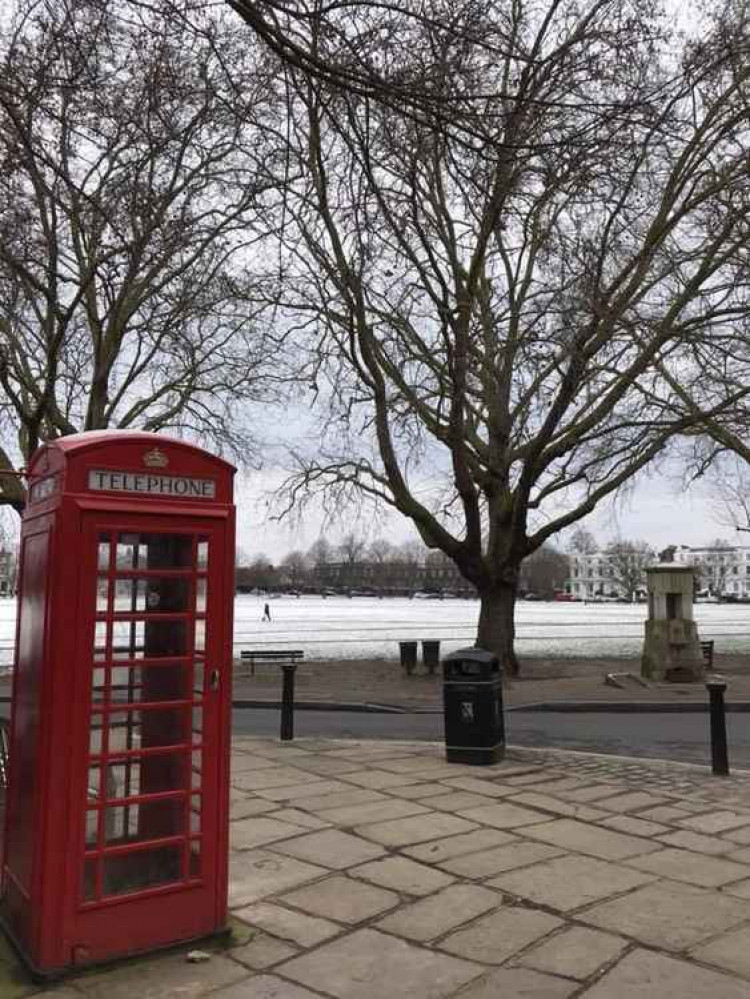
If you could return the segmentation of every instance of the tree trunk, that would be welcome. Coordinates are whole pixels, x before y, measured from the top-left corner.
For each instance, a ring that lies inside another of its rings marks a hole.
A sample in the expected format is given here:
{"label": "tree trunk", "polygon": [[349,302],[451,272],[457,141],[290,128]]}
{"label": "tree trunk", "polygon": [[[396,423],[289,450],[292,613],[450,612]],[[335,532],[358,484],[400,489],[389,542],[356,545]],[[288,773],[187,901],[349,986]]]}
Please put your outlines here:
{"label": "tree trunk", "polygon": [[519,664],[515,654],[514,643],[515,634],[514,613],[517,594],[517,585],[507,583],[503,585],[480,590],[480,612],[477,637],[477,646],[494,653],[499,657],[502,670],[506,675],[517,676],[519,672]]}

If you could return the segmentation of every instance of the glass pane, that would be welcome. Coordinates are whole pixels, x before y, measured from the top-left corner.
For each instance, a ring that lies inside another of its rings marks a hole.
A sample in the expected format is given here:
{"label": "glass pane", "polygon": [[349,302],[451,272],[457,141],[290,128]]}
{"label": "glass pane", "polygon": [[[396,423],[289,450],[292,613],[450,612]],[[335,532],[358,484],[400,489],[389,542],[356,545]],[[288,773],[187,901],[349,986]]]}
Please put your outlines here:
{"label": "glass pane", "polygon": [[202,781],[202,766],[201,751],[200,750],[192,752],[192,779],[191,784],[193,789],[200,788]]}
{"label": "glass pane", "polygon": [[101,781],[101,769],[97,766],[95,767],[90,767],[88,771],[87,796],[90,800],[95,800],[99,797],[101,789],[100,783]]}
{"label": "glass pane", "polygon": [[196,582],[196,596],[195,611],[198,613],[205,613],[206,609],[207,580],[204,578],[198,578]]}
{"label": "glass pane", "polygon": [[95,713],[92,717],[90,732],[89,754],[93,756],[98,755],[102,752],[102,716]]}
{"label": "glass pane", "polygon": [[187,535],[142,533],[138,534],[122,533],[118,536],[117,553],[117,568],[123,570],[174,568],[187,568],[192,566],[192,537]]}
{"label": "glass pane", "polygon": [[85,842],[88,847],[95,846],[98,841],[98,829],[99,811],[95,809],[91,809],[86,812]]}
{"label": "glass pane", "polygon": [[108,800],[129,797],[147,793],[153,794],[168,791],[187,790],[189,767],[187,753],[168,753],[149,757],[145,759],[133,759],[110,765],[106,793]]}
{"label": "glass pane", "polygon": [[[192,727],[193,733],[197,733],[199,737],[202,732],[202,727],[203,715],[202,708],[198,707],[194,707],[192,713]],[[196,741],[200,741],[200,737],[199,739]]]}
{"label": "glass pane", "polygon": [[95,626],[94,645],[94,660],[101,661],[106,658],[107,630],[107,623],[103,621],[98,621]]}
{"label": "glass pane", "polygon": [[183,798],[178,798],[151,802],[140,802],[110,807],[105,810],[105,843],[109,845],[142,842],[167,836],[180,835],[184,833],[185,819],[185,802]]}
{"label": "glass pane", "polygon": [[205,538],[200,538],[197,543],[196,558],[196,568],[200,570],[206,570],[208,563],[208,540]]}
{"label": "glass pane", "polygon": [[146,621],[114,621],[113,626],[113,656],[118,659],[160,658],[167,656],[179,656],[187,653],[187,624],[186,620],[163,619],[154,619]]}
{"label": "glass pane", "polygon": [[[190,729],[190,707],[157,709],[145,711],[112,712],[109,717],[109,755],[137,748],[146,749],[154,747],[175,745],[188,741]],[[145,769],[146,761],[141,765]]]}
{"label": "glass pane", "polygon": [[104,858],[103,887],[105,895],[120,894],[180,880],[182,847],[178,845],[171,845]]}
{"label": "glass pane", "polygon": [[113,648],[113,658],[123,659],[128,658],[143,658],[145,645],[145,621],[114,621],[113,626],[112,642]]}
{"label": "glass pane", "polygon": [[204,691],[204,679],[205,673],[203,661],[198,661],[194,664],[193,671],[193,692],[197,695],[202,695]]}
{"label": "glass pane", "polygon": [[200,875],[201,867],[201,844],[200,840],[196,839],[190,842],[189,861],[189,875],[194,877]]}
{"label": "glass pane", "polygon": [[87,859],[84,863],[82,886],[82,894],[84,901],[90,901],[96,898],[96,879],[97,859]]}
{"label": "glass pane", "polygon": [[115,584],[115,598],[114,611],[121,613],[155,613],[184,612],[189,609],[189,579],[178,578],[125,579],[118,578]]}
{"label": "glass pane", "polygon": [[187,664],[161,664],[157,666],[113,667],[110,701],[120,703],[133,703],[184,700],[191,699],[190,674]]}
{"label": "glass pane", "polygon": [[108,605],[109,582],[106,577],[98,577],[97,582],[97,597],[96,606],[97,612],[106,612]]}
{"label": "glass pane", "polygon": [[196,620],[195,625],[195,633],[194,647],[196,652],[201,652],[205,650],[205,639],[206,629],[204,620]]}
{"label": "glass pane", "polygon": [[109,568],[110,556],[110,535],[107,533],[100,533],[99,538],[97,557],[97,567],[101,570],[106,570]]}
{"label": "glass pane", "polygon": [[106,696],[106,691],[105,687],[106,679],[106,670],[103,668],[95,668],[92,673],[92,700],[95,702],[101,702],[105,700]]}
{"label": "glass pane", "polygon": [[201,798],[197,795],[193,795],[191,798],[190,815],[190,834],[196,834],[200,833],[201,821]]}

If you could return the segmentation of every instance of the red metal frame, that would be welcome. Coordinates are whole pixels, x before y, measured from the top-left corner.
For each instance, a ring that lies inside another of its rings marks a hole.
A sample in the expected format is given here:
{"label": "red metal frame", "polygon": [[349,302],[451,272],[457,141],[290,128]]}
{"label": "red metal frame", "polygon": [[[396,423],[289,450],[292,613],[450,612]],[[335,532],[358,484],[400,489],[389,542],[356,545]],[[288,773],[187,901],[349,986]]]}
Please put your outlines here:
{"label": "red metal frame", "polygon": [[[31,463],[30,482],[57,476],[58,488],[38,490],[40,498],[24,518],[23,539],[46,549],[29,561],[31,586],[25,588],[22,565],[18,650],[10,738],[11,752],[1,918],[33,970],[42,975],[203,936],[222,928],[226,918],[229,784],[229,731],[234,540],[230,466],[190,446],[149,435],[114,435],[70,437]],[[138,458],[156,442],[180,475],[215,481],[211,501],[179,502],[165,496],[123,497],[86,491],[87,468],[138,470]],[[28,761],[32,755],[39,762],[31,774]]]}

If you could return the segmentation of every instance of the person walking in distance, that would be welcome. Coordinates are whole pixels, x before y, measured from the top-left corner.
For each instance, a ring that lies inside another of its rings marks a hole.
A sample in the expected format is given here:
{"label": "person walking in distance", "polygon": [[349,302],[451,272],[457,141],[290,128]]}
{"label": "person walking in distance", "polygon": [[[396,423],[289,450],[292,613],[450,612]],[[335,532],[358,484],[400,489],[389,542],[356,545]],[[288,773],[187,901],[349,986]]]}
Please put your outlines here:
{"label": "person walking in distance", "polygon": [[264,609],[262,619],[262,621],[266,621],[271,622],[270,604],[266,602],[264,605]]}

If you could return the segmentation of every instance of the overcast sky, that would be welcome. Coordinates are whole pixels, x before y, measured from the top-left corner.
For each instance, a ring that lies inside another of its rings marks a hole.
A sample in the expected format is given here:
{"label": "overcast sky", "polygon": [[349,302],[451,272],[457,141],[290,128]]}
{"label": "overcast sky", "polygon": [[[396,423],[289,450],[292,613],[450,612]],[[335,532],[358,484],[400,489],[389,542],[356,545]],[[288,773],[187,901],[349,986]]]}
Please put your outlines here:
{"label": "overcast sky", "polygon": [[[639,482],[628,497],[605,504],[582,523],[603,544],[617,538],[646,541],[658,550],[670,544],[704,545],[721,536],[733,544],[750,544],[750,535],[739,534],[721,521],[717,502],[711,498],[706,487],[696,484],[688,491],[681,490],[677,474],[673,477],[659,476]],[[306,550],[323,532],[332,545],[350,531],[372,538],[380,535],[395,544],[414,539],[415,535],[404,518],[393,515],[384,518],[381,525],[371,526],[370,516],[358,516],[356,512],[324,527],[322,514],[313,508],[295,522],[273,522],[268,513],[266,495],[282,477],[267,472],[238,476],[238,545],[250,557],[263,553],[273,561],[279,561],[291,550]],[[553,542],[564,547],[566,538],[558,538]]]}

